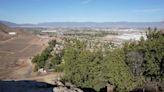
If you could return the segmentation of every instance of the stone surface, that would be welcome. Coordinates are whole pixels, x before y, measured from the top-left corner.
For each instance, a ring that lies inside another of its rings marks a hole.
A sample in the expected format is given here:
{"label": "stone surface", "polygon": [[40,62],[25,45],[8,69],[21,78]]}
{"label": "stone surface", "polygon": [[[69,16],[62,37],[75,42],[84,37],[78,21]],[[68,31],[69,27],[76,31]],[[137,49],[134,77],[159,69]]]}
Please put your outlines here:
{"label": "stone surface", "polygon": [[83,92],[83,91],[77,88],[72,88],[61,86],[59,87],[57,87],[53,88],[53,92]]}

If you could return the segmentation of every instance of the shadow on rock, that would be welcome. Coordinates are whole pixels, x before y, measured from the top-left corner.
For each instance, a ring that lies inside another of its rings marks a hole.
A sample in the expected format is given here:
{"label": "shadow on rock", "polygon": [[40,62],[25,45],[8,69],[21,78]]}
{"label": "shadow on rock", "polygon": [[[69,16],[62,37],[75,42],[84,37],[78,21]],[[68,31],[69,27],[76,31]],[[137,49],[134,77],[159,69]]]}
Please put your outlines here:
{"label": "shadow on rock", "polygon": [[80,88],[85,92],[97,92],[97,91],[91,88]]}
{"label": "shadow on rock", "polygon": [[53,88],[56,86],[52,85],[46,83],[33,81],[29,81],[23,80],[25,81],[0,81],[0,92],[53,92]]}

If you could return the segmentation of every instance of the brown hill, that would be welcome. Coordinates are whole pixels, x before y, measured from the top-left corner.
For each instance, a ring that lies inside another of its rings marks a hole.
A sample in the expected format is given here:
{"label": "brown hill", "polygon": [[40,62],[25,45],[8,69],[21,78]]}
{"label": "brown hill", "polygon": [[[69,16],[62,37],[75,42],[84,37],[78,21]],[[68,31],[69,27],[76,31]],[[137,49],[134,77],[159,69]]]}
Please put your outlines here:
{"label": "brown hill", "polygon": [[15,36],[9,35],[9,32],[13,32],[20,33],[19,31],[9,27],[10,26],[8,26],[4,24],[0,23],[0,41],[4,41],[9,39]]}
{"label": "brown hill", "polygon": [[[26,31],[23,29],[19,28],[15,28],[9,27],[3,24],[0,24],[0,80],[5,79],[16,79],[25,78],[29,76],[31,76],[33,66],[30,60],[31,60],[31,56],[32,57],[39,53],[47,46],[48,40],[40,38],[39,37],[34,35],[28,31]],[[16,35],[8,34],[12,32],[16,32]]]}

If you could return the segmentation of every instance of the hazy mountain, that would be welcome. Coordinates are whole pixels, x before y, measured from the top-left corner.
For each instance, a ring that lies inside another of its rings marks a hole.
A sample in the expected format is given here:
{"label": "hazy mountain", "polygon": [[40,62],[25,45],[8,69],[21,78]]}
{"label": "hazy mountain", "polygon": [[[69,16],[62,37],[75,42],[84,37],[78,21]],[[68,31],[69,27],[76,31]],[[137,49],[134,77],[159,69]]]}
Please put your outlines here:
{"label": "hazy mountain", "polygon": [[163,21],[160,22],[163,23],[164,23],[164,19]]}
{"label": "hazy mountain", "polygon": [[67,28],[82,27],[88,27],[103,28],[144,28],[151,27],[164,28],[164,23],[162,22],[101,22],[103,23],[97,22],[47,22],[35,24],[18,24],[10,22],[4,21],[0,21],[1,22],[11,27],[54,27],[54,28],[58,27]]}
{"label": "hazy mountain", "polygon": [[0,20],[0,23],[7,25],[11,27],[14,27],[19,25],[17,24],[12,22],[6,21],[4,21]]}
{"label": "hazy mountain", "polygon": [[19,24],[7,21],[0,20],[0,23],[4,24],[11,27],[27,27],[30,26],[28,27],[36,26],[38,25],[30,24]]}

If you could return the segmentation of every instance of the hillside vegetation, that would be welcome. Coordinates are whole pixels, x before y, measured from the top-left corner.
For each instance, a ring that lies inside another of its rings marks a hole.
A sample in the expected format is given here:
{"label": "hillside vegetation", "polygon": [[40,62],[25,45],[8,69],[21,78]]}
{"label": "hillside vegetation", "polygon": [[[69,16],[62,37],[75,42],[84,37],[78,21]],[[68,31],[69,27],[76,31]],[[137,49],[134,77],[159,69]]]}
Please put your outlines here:
{"label": "hillside vegetation", "polygon": [[[62,78],[64,81],[68,81],[82,88],[92,88],[96,90],[97,91],[99,91],[107,85],[105,84],[109,84],[114,86],[114,91],[119,92],[127,92],[139,86],[142,86],[143,84],[156,82],[161,89],[163,88],[164,78],[164,36],[158,31],[152,31],[150,28],[147,34],[147,39],[142,38],[142,36],[140,42],[126,42],[122,47],[116,48],[107,48],[110,46],[104,45],[103,45],[99,47],[93,46],[93,49],[89,45],[88,47],[88,42],[84,40],[74,39],[69,39],[65,38],[64,43],[58,43],[54,40],[49,43],[49,47],[46,48],[41,54],[36,56],[33,58],[33,62],[36,63],[36,70],[41,69],[39,68],[50,69],[55,69],[53,70],[59,72],[64,72],[64,77]],[[64,48],[59,50],[56,54],[54,48],[56,44],[64,46]]]}

